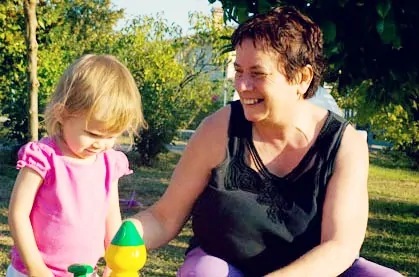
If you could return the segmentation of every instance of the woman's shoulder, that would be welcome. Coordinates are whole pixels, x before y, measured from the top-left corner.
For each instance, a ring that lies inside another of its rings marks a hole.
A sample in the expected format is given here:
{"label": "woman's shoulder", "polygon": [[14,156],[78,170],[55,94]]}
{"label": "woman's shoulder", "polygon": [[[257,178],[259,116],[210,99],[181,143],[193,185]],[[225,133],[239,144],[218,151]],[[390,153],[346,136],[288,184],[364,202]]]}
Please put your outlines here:
{"label": "woman's shoulder", "polygon": [[366,150],[368,151],[368,144],[366,139],[364,135],[355,129],[353,125],[348,123],[346,129],[345,129],[342,137],[341,148],[344,149],[349,152],[354,151],[352,150],[358,151],[362,151],[362,152]]}
{"label": "woman's shoulder", "polygon": [[229,123],[229,119],[231,112],[231,107],[232,106],[228,105],[221,108],[215,112],[208,116],[204,118],[204,119],[199,126],[197,130],[204,129],[207,131],[216,132],[222,132],[226,131]]}
{"label": "woman's shoulder", "polygon": [[222,142],[224,138],[227,139],[227,132],[229,123],[229,119],[231,111],[230,104],[218,110],[212,114],[206,117],[200,124],[192,137],[193,138],[206,145],[212,144],[215,142]]}
{"label": "woman's shoulder", "polygon": [[228,138],[228,128],[231,109],[230,105],[227,105],[208,116],[203,120],[191,138],[189,139],[188,144],[184,153],[193,153],[194,158],[196,158],[198,152],[200,157],[205,157],[206,161],[213,167],[220,163],[224,157],[226,147]]}

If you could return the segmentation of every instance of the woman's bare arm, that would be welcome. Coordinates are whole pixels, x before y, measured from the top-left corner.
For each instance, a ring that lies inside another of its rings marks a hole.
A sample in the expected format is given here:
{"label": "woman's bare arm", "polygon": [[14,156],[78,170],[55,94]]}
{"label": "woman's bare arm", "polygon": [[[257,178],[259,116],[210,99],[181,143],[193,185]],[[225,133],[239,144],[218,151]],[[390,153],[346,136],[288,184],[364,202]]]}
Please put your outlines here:
{"label": "woman's bare arm", "polygon": [[321,238],[321,244],[310,251],[297,260],[286,267],[277,271],[267,275],[271,277],[278,276],[285,277],[297,276],[302,277],[313,276],[335,277],[345,271],[353,262],[358,254],[364,239],[366,231],[368,216],[368,200],[367,183],[369,162],[367,141],[350,125],[345,131],[337,157],[334,173],[328,185],[323,211],[322,229]]}
{"label": "woman's bare arm", "polygon": [[211,170],[220,163],[224,159],[226,151],[228,121],[230,113],[230,107],[227,106],[211,116],[205,119],[190,140],[181,158],[176,167],[172,176],[168,187],[164,194],[155,204],[145,211],[139,213],[133,217],[132,221],[136,224],[137,228],[142,235],[147,249],[153,249],[161,246],[167,243],[177,235],[189,217],[193,206],[195,202],[206,186],[210,177]]}

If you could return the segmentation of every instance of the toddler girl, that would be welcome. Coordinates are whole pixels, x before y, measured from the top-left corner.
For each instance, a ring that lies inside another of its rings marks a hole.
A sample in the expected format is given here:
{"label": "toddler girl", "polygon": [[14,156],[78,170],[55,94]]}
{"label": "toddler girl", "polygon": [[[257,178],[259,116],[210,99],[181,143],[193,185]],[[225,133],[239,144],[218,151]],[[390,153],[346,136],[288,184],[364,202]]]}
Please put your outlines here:
{"label": "toddler girl", "polygon": [[128,69],[113,56],[105,55],[85,55],[73,63],[62,76],[45,113],[45,120],[48,136],[37,142],[30,142],[19,149],[17,166],[20,170],[12,192],[9,209],[9,224],[14,243],[11,253],[11,264],[7,271],[7,277],[17,276],[58,277],[74,276],[66,270],[71,265],[77,263],[87,264],[94,267],[120,226],[121,220],[118,192],[118,179],[132,172],[129,168],[127,157],[121,152],[112,149],[118,136],[125,132],[132,138],[138,128],[146,127],[141,108],[141,97],[134,80]]}

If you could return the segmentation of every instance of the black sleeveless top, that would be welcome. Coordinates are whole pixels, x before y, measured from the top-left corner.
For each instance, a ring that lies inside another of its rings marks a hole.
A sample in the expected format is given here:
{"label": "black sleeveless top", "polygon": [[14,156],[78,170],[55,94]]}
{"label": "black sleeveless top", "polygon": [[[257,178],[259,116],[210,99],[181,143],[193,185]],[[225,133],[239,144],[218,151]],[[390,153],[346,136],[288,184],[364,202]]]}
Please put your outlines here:
{"label": "black sleeveless top", "polygon": [[[320,244],[322,211],[327,184],[332,174],[336,155],[344,130],[349,122],[330,112],[315,142],[294,170],[282,178],[271,174],[262,162],[254,146],[252,138],[252,123],[245,119],[243,109],[239,101],[231,102],[231,113],[229,125],[228,153],[226,159],[213,170],[208,185],[196,202],[192,211],[192,225],[194,236],[191,240],[189,249],[199,246],[207,253],[220,258],[235,266],[247,276],[261,276],[287,265]],[[246,152],[250,154],[256,165],[258,170],[254,170],[246,164]]]}

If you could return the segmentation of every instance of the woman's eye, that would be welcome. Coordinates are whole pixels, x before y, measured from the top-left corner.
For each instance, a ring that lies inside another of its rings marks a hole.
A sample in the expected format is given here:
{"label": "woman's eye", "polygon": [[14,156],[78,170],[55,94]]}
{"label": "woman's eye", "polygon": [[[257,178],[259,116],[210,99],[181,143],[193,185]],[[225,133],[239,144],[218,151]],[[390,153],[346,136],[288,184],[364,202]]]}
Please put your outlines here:
{"label": "woman's eye", "polygon": [[236,69],[235,76],[238,77],[242,76],[242,72],[241,71],[237,71]]}
{"label": "woman's eye", "polygon": [[252,77],[261,78],[265,77],[269,74],[267,74],[263,72],[254,72],[250,75],[252,75]]}

